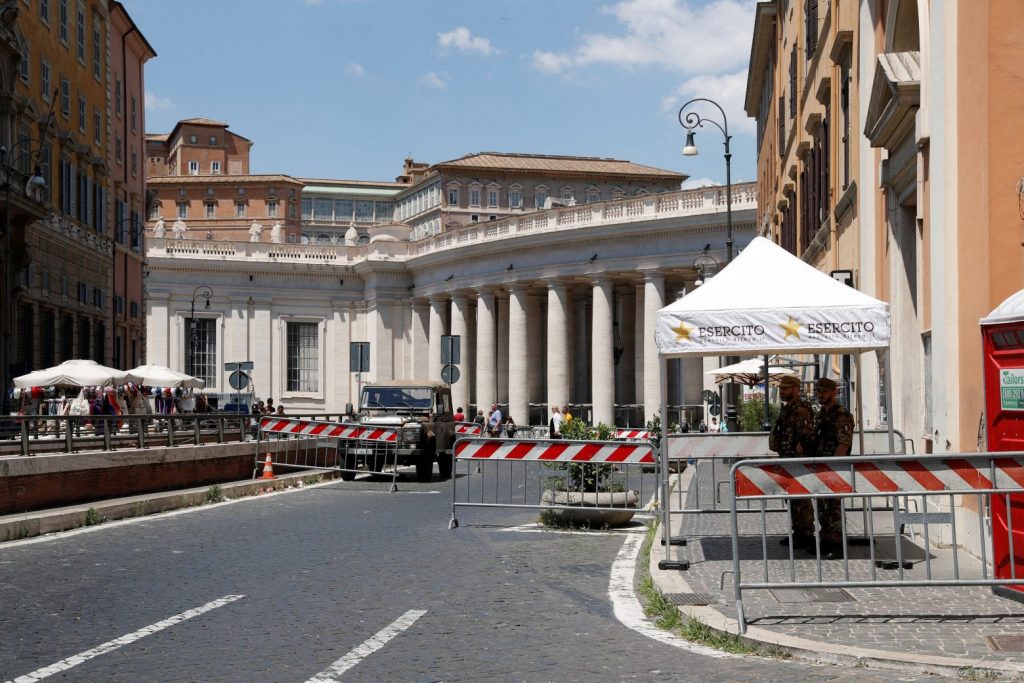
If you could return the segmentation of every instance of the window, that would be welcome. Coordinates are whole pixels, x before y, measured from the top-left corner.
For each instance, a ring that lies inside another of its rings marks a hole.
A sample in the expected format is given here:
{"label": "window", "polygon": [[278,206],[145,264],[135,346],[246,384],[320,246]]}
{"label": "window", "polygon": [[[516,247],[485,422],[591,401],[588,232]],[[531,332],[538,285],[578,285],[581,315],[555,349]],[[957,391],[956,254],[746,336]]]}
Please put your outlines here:
{"label": "window", "polygon": [[30,52],[28,42],[25,40],[25,50],[19,65],[20,77],[23,83],[28,84],[30,75]]}
{"label": "window", "polygon": [[82,318],[79,322],[78,327],[77,354],[79,358],[90,358],[91,327],[90,320]]}
{"label": "window", "polygon": [[84,64],[86,59],[86,20],[84,6],[80,1],[77,6],[77,54],[79,62]]}
{"label": "window", "polygon": [[488,198],[488,207],[493,208],[498,206],[499,191],[496,189],[489,189],[487,194]]}
{"label": "window", "polygon": [[514,189],[509,191],[509,202],[510,208],[522,208],[522,191],[518,189]]}
{"label": "window", "polygon": [[206,219],[211,219],[215,218],[216,204],[212,202],[205,203],[206,215]]}
{"label": "window", "polygon": [[103,289],[97,287],[93,289],[93,293],[92,302],[94,307],[101,308],[104,306],[104,293]]}
{"label": "window", "polygon": [[48,25],[50,17],[49,8],[49,0],[39,0],[39,8],[40,18],[44,23]]}
{"label": "window", "polygon": [[547,189],[538,187],[535,191],[535,207],[538,209],[542,209],[545,207],[548,196]]}
{"label": "window", "polygon": [[472,214],[470,217],[470,222],[475,223],[479,222],[479,215],[477,214]]}
{"label": "window", "polygon": [[459,202],[459,192],[458,188],[448,188],[448,206],[458,206]]}
{"label": "window", "polygon": [[122,150],[123,152],[122,141],[119,135],[115,140],[115,153],[116,159],[118,164],[122,164]]}
{"label": "window", "polygon": [[806,0],[805,5],[805,30],[806,56],[809,61],[814,55],[817,47],[818,39],[818,0]]}
{"label": "window", "polygon": [[133,149],[131,153],[131,158],[130,169],[133,176],[137,174],[138,166],[138,156],[136,150]]}
{"label": "window", "polygon": [[205,380],[207,388],[214,388],[216,384],[216,371],[217,367],[216,348],[216,320],[208,318],[186,318],[184,331],[185,337],[183,341],[185,349],[186,373]]}
{"label": "window", "polygon": [[130,313],[130,317],[135,318],[139,318],[139,302],[132,300],[129,306]]}
{"label": "window", "polygon": [[188,173],[191,175],[199,175],[199,162],[194,160],[188,162]]}
{"label": "window", "polygon": [[211,175],[219,175],[221,172],[221,165],[220,161],[211,161]]}
{"label": "window", "polygon": [[183,220],[188,217],[188,205],[185,201],[177,204],[177,214],[178,218]]}
{"label": "window", "polygon": [[193,145],[197,144],[198,139],[196,135],[190,135],[189,138],[189,143]]}
{"label": "window", "polygon": [[371,222],[373,219],[373,201],[355,201],[354,204],[356,221]]}
{"label": "window", "polygon": [[99,109],[94,109],[94,141],[97,146],[102,145],[102,116]]}
{"label": "window", "polygon": [[40,74],[41,80],[41,90],[42,98],[49,103],[51,94],[50,89],[50,65],[44,58],[41,62],[41,70]]}
{"label": "window", "polygon": [[242,201],[235,201],[235,207],[236,217],[242,218],[246,217],[247,211],[247,206],[246,202]]}
{"label": "window", "polygon": [[393,217],[394,206],[392,202],[375,202],[375,220],[378,222],[384,222],[391,221]]}
{"label": "window", "polygon": [[133,94],[130,99],[130,124],[132,132],[137,132],[137,99]]}
{"label": "window", "polygon": [[472,207],[479,207],[481,199],[481,192],[479,188],[471,188],[469,196],[469,205]]}
{"label": "window", "polygon": [[319,372],[318,323],[299,323],[287,322],[287,390],[299,392],[319,392]]}
{"label": "window", "polygon": [[600,201],[600,190],[593,188],[587,191],[586,200],[589,203],[597,202]]}
{"label": "window", "polygon": [[267,217],[274,218],[278,217],[278,202],[275,200],[266,201]]}
{"label": "window", "polygon": [[87,111],[87,106],[86,99],[79,95],[78,102],[78,122],[79,130],[84,133],[86,129]]}
{"label": "window", "polygon": [[312,199],[303,198],[301,202],[302,208],[302,220],[307,221],[312,220],[313,203]]}
{"label": "window", "polygon": [[115,94],[115,111],[119,118],[122,114],[122,108],[123,104],[122,99],[122,82],[119,77],[116,81]]}
{"label": "window", "polygon": [[98,81],[101,77],[102,65],[101,53],[101,37],[102,35],[99,18],[94,14],[93,21],[93,75]]}
{"label": "window", "polygon": [[353,218],[354,204],[352,200],[334,200],[334,220],[337,222],[349,223]]}
{"label": "window", "polygon": [[209,142],[210,146],[216,146],[217,144],[217,137],[215,136],[210,136],[209,138]]}
{"label": "window", "polygon": [[560,191],[560,197],[561,201],[566,202],[572,202],[574,199],[574,190],[571,188],[562,188]]}
{"label": "window", "polygon": [[69,37],[68,22],[68,0],[59,0],[59,36],[60,40],[64,45],[68,44]]}
{"label": "window", "polygon": [[797,109],[797,46],[794,41],[791,51],[789,69],[789,94],[790,98],[789,107],[789,118],[795,118]]}

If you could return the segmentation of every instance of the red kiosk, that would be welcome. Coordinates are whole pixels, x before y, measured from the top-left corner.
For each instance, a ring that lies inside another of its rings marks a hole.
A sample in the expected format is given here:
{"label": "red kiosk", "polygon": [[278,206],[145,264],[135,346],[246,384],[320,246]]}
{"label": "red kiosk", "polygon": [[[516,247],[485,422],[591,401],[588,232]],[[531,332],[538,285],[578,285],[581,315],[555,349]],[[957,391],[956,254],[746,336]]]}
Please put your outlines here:
{"label": "red kiosk", "polygon": [[[980,322],[983,337],[985,406],[988,451],[1024,451],[1024,289],[1007,299]],[[1018,578],[1024,575],[1024,494],[1011,497],[1008,509],[1003,496],[992,496],[993,569],[996,578],[1011,578],[1011,562]],[[1024,586],[1006,586],[993,588],[997,594],[1024,602]],[[1011,557],[1007,533],[1011,527],[1013,531],[1013,557]]]}

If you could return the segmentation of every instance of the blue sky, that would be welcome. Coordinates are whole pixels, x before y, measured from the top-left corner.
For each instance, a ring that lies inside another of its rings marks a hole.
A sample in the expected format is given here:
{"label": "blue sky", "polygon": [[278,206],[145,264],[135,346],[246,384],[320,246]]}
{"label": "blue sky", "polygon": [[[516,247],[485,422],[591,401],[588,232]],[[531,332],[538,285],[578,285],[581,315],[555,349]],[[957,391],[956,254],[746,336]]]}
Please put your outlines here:
{"label": "blue sky", "polygon": [[687,173],[695,181],[724,182],[722,134],[712,126],[698,133],[699,157],[682,157],[683,131],[676,118],[678,107],[690,97],[711,97],[725,106],[733,136],[733,180],[755,178],[754,122],[742,112],[755,2],[746,0],[263,0],[122,0],[159,55],[146,65],[147,132],[168,132],[179,119],[203,115],[228,122],[232,130],[254,141],[251,171],[309,177],[390,180],[400,173],[403,157],[434,163],[481,150],[614,157]]}

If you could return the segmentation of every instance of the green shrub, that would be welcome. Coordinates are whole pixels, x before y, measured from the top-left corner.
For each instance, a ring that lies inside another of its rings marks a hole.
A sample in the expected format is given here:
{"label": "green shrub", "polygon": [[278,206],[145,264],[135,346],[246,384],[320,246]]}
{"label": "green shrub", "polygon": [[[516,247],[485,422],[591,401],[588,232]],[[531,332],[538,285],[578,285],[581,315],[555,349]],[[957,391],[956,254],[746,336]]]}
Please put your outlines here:
{"label": "green shrub", "polygon": [[[620,482],[611,481],[613,465],[605,463],[593,463],[560,462],[545,464],[549,469],[564,472],[564,476],[554,476],[546,478],[545,485],[554,490],[580,492],[606,492],[623,490]],[[561,429],[562,438],[567,440],[600,441],[611,440],[614,436],[615,428],[603,423],[593,426],[575,417],[572,421],[563,422]]]}
{"label": "green shrub", "polygon": [[[737,416],[740,430],[746,432],[756,432],[763,431],[764,409],[764,401],[763,394],[758,394],[746,400],[739,398]],[[779,405],[774,403],[769,403],[769,409],[770,423],[774,423],[779,414]]]}

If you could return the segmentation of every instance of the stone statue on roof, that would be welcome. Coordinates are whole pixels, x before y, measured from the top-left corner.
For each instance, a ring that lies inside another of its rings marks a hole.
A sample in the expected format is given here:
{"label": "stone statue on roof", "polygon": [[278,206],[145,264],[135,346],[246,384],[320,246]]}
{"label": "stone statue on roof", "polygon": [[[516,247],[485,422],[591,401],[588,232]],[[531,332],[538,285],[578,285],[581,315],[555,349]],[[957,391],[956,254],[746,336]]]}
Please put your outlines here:
{"label": "stone statue on roof", "polygon": [[172,231],[176,239],[184,239],[187,233],[187,226],[184,221],[179,217],[172,226]]}
{"label": "stone statue on roof", "polygon": [[353,220],[345,234],[344,239],[346,246],[354,246],[358,243],[359,235],[355,225],[355,221]]}
{"label": "stone statue on roof", "polygon": [[271,232],[271,242],[278,244],[283,243],[283,227],[280,222],[281,221],[276,221],[272,227]]}
{"label": "stone statue on roof", "polygon": [[261,235],[263,231],[263,226],[257,222],[254,221],[248,232],[250,236],[250,242],[261,242]]}
{"label": "stone statue on roof", "polygon": [[165,223],[161,216],[159,217],[154,225],[153,229],[155,238],[164,238],[165,232]]}

